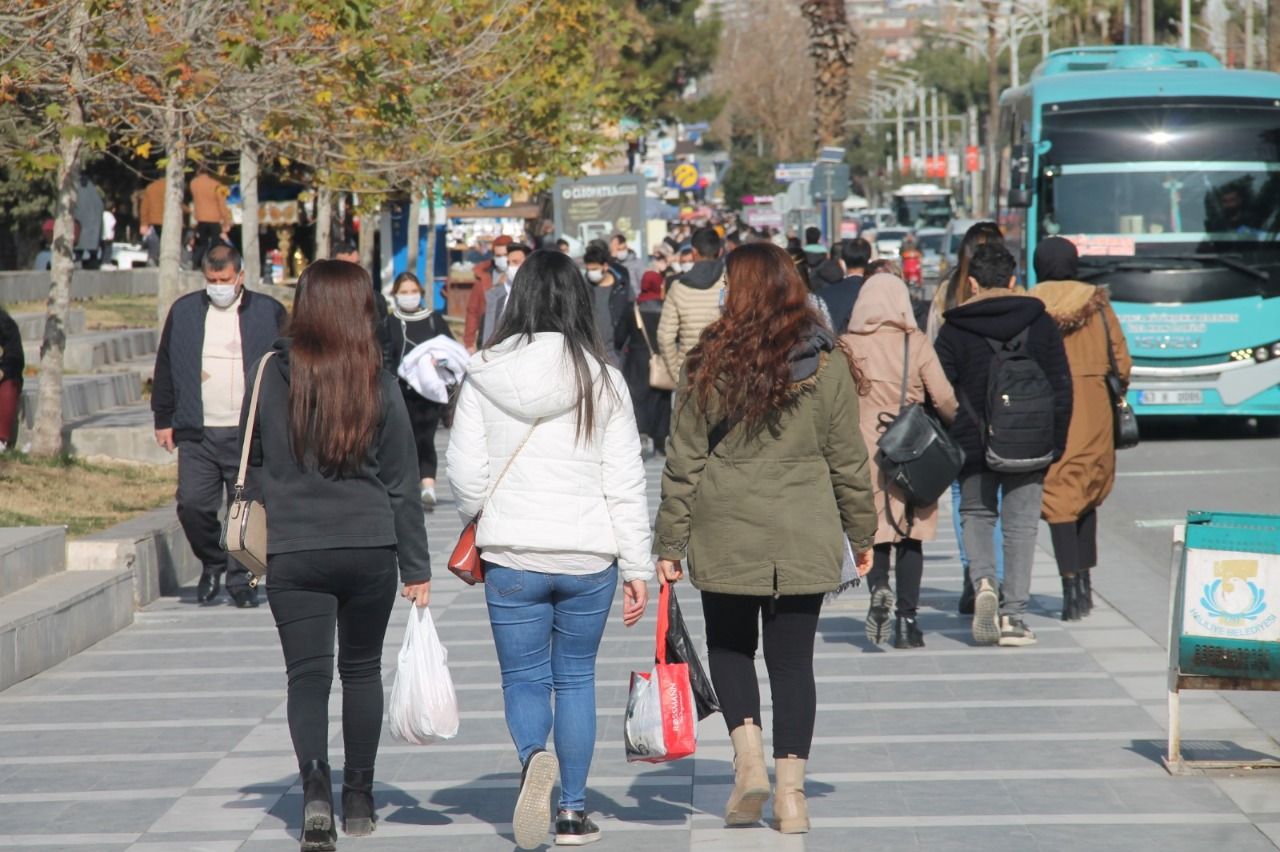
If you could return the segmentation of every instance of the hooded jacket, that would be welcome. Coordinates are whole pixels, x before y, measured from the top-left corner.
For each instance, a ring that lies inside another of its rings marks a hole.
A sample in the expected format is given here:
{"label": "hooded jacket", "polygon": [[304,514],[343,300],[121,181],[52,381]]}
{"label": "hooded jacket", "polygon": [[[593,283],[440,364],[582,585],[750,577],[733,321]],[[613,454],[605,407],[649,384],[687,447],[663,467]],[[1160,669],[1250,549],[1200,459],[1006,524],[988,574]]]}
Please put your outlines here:
{"label": "hooded jacket", "polygon": [[668,289],[655,343],[672,376],[679,375],[687,354],[698,342],[703,331],[719,318],[721,292],[724,288],[724,260],[697,261],[691,270],[674,281]]}
{"label": "hooded jacket", "polygon": [[[464,521],[483,511],[477,532],[477,546],[515,553],[588,555],[617,559],[623,580],[649,579],[653,574],[650,525],[645,476],[633,407],[620,371],[605,366],[612,392],[605,388],[598,364],[592,366],[596,396],[594,430],[580,441],[577,435],[578,388],[562,334],[542,332],[529,341],[522,337],[510,338],[472,357],[458,401],[447,453],[448,477]],[[494,483],[527,437],[527,441],[492,494]]]}
{"label": "hooded jacket", "polygon": [[[1116,466],[1112,399],[1105,380],[1113,361],[1122,384],[1127,386],[1132,365],[1124,334],[1104,288],[1072,280],[1055,280],[1036,284],[1030,294],[1042,301],[1062,334],[1072,379],[1073,406],[1065,453],[1045,474],[1042,517],[1051,524],[1072,522],[1101,505],[1113,488]],[[1112,356],[1108,357],[1108,337]]]}
{"label": "hooded jacket", "polygon": [[[903,379],[906,374],[906,403],[930,402],[945,422],[953,422],[958,405],[953,390],[926,335],[918,328],[906,283],[895,276],[881,273],[873,276],[862,285],[861,294],[853,309],[848,334],[843,338],[864,378],[868,389],[860,401],[860,422],[863,439],[869,449],[876,447],[883,430],[881,416],[896,417],[902,409]],[[894,528],[907,529],[908,506],[901,490],[889,482],[876,464],[873,474],[876,507],[880,517],[876,544],[900,541],[902,537]],[[911,507],[910,538],[923,541],[933,540],[936,533],[936,504]],[[904,365],[904,338],[907,357]]]}
{"label": "hooded jacket", "polygon": [[739,424],[732,427],[713,451],[709,449],[710,434],[723,419],[714,402],[705,410],[682,374],[672,426],[656,530],[659,554],[666,559],[687,559],[692,584],[702,591],[755,596],[812,594],[832,591],[839,585],[846,535],[857,552],[872,548],[877,524],[873,503],[867,450],[859,430],[858,393],[846,360],[827,330],[816,326],[791,352],[792,400],[772,426],[752,434]]}
{"label": "hooded jacket", "polygon": [[1054,391],[1054,427],[1055,459],[1061,457],[1065,449],[1072,411],[1072,381],[1061,334],[1040,300],[1004,289],[984,289],[965,303],[946,312],[935,345],[940,362],[960,401],[960,410],[950,431],[967,455],[962,475],[986,471],[984,442],[979,425],[972,416],[984,417],[989,373],[994,354],[986,338],[1005,343],[1028,329],[1027,351],[1040,366]]}
{"label": "hooded jacket", "polygon": [[[402,394],[394,376],[386,370],[379,369],[381,417],[369,448],[356,473],[344,476],[322,474],[313,464],[299,466],[292,452],[289,426],[290,340],[277,340],[272,358],[266,363],[249,459],[266,508],[269,554],[329,549],[395,547],[402,583],[416,583],[431,579],[430,559],[419,488],[416,444]],[[239,433],[243,441],[254,381],[248,380]],[[249,375],[256,378],[260,362],[254,363]]]}

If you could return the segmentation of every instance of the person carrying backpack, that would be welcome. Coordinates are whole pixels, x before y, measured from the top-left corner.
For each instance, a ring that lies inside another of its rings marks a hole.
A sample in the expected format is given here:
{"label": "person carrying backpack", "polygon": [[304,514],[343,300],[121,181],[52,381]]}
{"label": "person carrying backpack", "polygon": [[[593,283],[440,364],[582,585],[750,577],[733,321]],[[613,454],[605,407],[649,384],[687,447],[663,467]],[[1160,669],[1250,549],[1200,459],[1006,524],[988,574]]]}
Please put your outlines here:
{"label": "person carrying backpack", "polygon": [[[1061,333],[1040,300],[1014,291],[1016,262],[1003,243],[993,242],[977,246],[970,262],[966,284],[972,294],[965,303],[946,312],[935,346],[945,374],[956,390],[961,408],[951,431],[967,457],[960,476],[963,529],[975,597],[972,633],[977,644],[1011,646],[1033,645],[1037,638],[1024,621],[1046,469],[1064,454],[1072,407],[1072,382]],[[1003,604],[995,580],[994,528],[998,515],[1003,525],[1004,570]]]}

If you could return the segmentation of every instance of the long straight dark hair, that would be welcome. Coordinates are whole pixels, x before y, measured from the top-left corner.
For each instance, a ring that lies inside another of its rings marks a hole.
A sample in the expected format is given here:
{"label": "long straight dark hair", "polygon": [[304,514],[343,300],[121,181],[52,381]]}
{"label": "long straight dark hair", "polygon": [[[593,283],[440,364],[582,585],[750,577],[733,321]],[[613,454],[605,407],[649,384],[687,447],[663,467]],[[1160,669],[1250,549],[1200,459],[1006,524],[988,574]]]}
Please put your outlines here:
{"label": "long straight dark hair", "polygon": [[374,334],[375,316],[372,283],[367,271],[354,263],[322,259],[308,266],[297,283],[298,296],[287,333],[292,339],[290,357],[289,427],[292,453],[300,466],[314,464],[325,476],[348,476],[358,470],[368,451],[383,413],[380,386],[381,354]]}
{"label": "long straight dark hair", "polygon": [[943,310],[949,310],[965,302],[968,289],[969,265],[975,251],[979,245],[991,242],[1003,242],[1003,234],[998,224],[993,221],[981,221],[974,224],[966,231],[957,254],[957,263],[946,285]]}
{"label": "long straight dark hair", "polygon": [[[530,343],[535,334],[553,332],[563,335],[566,359],[572,364],[578,389],[576,437],[581,442],[591,435],[596,425],[596,404],[601,393],[617,396],[617,392],[606,370],[607,362],[604,347],[595,324],[592,289],[575,264],[567,255],[556,250],[533,251],[521,265],[511,285],[511,292],[493,338],[486,348],[490,348],[510,338],[523,337]],[[591,366],[593,361],[597,364],[600,383],[596,385]]]}

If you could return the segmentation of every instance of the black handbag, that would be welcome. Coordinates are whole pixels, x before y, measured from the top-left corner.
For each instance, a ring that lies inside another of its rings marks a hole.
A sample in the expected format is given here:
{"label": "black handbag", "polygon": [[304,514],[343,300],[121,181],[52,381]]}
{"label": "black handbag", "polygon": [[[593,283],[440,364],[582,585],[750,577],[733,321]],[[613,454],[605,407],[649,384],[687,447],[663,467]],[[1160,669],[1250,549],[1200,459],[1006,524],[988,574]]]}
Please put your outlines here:
{"label": "black handbag", "polygon": [[963,450],[923,404],[906,402],[909,377],[909,332],[904,338],[904,362],[899,414],[895,416],[881,414],[882,433],[877,442],[876,463],[888,481],[900,488],[908,505],[907,532],[902,531],[891,514],[887,487],[885,492],[886,512],[890,523],[900,535],[907,536],[913,521],[911,508],[932,505],[952,485],[963,466],[965,458]]}
{"label": "black handbag", "polygon": [[1105,377],[1108,391],[1112,404],[1114,443],[1117,450],[1135,447],[1140,443],[1139,429],[1135,414],[1128,404],[1124,385],[1119,375],[1112,347],[1107,316],[1101,314],[1106,340],[1109,365],[1109,370]]}

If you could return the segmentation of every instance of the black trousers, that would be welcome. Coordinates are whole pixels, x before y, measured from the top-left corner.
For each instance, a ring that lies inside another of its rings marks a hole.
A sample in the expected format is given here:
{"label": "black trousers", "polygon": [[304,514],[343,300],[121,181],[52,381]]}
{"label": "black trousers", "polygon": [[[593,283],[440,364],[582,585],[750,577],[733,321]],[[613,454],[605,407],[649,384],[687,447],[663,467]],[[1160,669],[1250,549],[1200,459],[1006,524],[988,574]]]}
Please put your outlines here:
{"label": "black trousers", "polygon": [[914,539],[905,539],[895,544],[885,543],[874,545],[873,566],[868,577],[869,589],[889,585],[889,579],[891,551],[896,552],[895,565],[896,616],[914,618],[917,612],[923,573],[923,559],[922,542]]}
{"label": "black trousers", "polygon": [[438,427],[446,406],[423,397],[407,387],[403,393],[417,447],[419,479],[436,479],[438,462],[435,438]]}
{"label": "black trousers", "polygon": [[200,269],[203,258],[206,252],[221,242],[222,227],[221,223],[213,222],[198,222],[196,228],[196,240],[192,256],[192,269]]}
{"label": "black trousers", "polygon": [[1065,576],[1075,576],[1079,571],[1094,568],[1097,564],[1097,511],[1092,509],[1073,522],[1050,523],[1051,538],[1060,575]]}
{"label": "black trousers", "polygon": [[710,674],[730,733],[750,718],[758,725],[761,718],[759,685],[753,665],[763,622],[763,650],[773,698],[773,756],[808,758],[816,719],[816,690],[813,667],[814,642],[823,596],[815,594],[778,597],[750,596],[702,592]]}
{"label": "black trousers", "polygon": [[346,768],[373,770],[382,727],[383,699],[381,661],[387,625],[397,596],[397,562],[394,547],[306,551],[269,556],[268,568],[269,603],[280,637],[288,678],[288,723],[299,767],[314,759],[328,762],[328,702],[333,680],[335,627],[338,647],[337,666],[343,687],[343,727]]}
{"label": "black trousers", "polygon": [[182,441],[178,444],[178,466],[177,513],[187,539],[196,557],[201,561],[204,573],[216,575],[226,572],[226,585],[229,589],[247,587],[250,577],[248,570],[227,556],[221,545],[221,522],[218,515],[225,501],[229,504],[233,497],[240,456],[240,445],[237,427],[204,428],[201,439]]}

